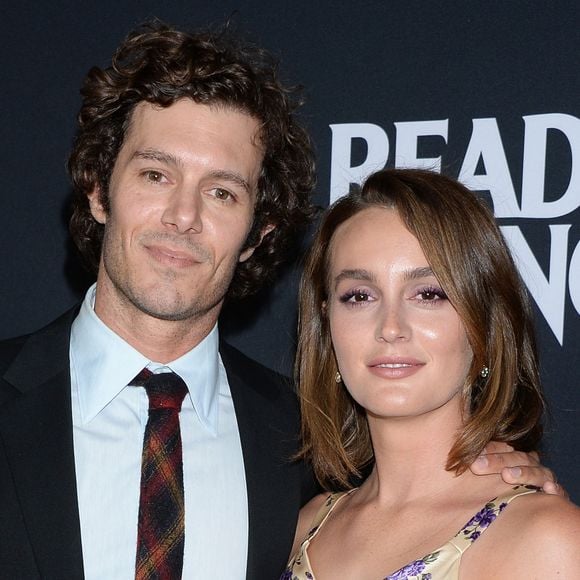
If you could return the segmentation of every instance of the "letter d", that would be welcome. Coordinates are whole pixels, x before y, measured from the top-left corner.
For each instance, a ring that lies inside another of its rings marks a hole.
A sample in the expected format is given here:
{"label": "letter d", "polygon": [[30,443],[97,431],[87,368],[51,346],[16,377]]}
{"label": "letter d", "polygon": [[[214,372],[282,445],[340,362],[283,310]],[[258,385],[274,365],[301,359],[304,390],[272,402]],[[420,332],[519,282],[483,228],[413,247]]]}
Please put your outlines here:
{"label": "letter d", "polygon": [[[536,218],[549,218],[567,215],[580,206],[580,165],[578,155],[580,151],[580,119],[570,115],[553,113],[547,114],[534,115],[523,117],[525,124],[525,136],[523,165],[521,217]],[[551,129],[558,130],[566,137],[569,143],[571,152],[571,164],[570,179],[567,190],[557,199],[553,201],[544,201],[544,188],[546,165],[547,133]]]}

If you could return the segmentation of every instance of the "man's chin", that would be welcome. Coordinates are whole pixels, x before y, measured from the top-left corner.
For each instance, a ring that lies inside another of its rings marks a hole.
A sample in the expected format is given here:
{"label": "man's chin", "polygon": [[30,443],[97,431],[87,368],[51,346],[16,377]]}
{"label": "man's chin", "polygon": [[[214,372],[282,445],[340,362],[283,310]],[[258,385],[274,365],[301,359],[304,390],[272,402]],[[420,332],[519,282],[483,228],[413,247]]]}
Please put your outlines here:
{"label": "man's chin", "polygon": [[198,312],[194,311],[160,311],[150,310],[144,312],[153,318],[163,321],[172,321],[177,322],[182,321],[189,320],[195,317]]}
{"label": "man's chin", "polygon": [[199,307],[191,307],[187,308],[182,305],[152,304],[147,304],[141,303],[137,304],[133,304],[143,313],[158,320],[167,321],[174,321],[176,322],[191,319],[201,314]]}
{"label": "man's chin", "polygon": [[134,307],[152,318],[163,321],[174,322],[180,322],[190,320],[194,320],[206,316],[213,310],[219,307],[220,301],[214,304],[210,303],[206,304],[195,301],[187,303],[179,296],[166,297],[164,299],[151,300],[149,297],[155,294],[151,293],[147,296],[139,297],[134,297],[131,301]]}

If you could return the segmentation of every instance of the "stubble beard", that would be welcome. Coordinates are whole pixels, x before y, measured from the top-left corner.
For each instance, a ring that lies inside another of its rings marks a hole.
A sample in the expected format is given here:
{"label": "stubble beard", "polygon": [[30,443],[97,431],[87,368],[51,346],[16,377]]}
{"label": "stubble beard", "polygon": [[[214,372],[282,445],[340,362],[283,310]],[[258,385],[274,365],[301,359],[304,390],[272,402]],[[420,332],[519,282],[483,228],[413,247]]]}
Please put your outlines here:
{"label": "stubble beard", "polygon": [[232,258],[226,266],[226,271],[219,272],[213,270],[205,288],[198,288],[196,293],[189,296],[177,289],[178,276],[171,268],[161,274],[158,282],[147,287],[140,280],[139,269],[130,267],[119,252],[111,249],[112,245],[105,234],[103,242],[103,253],[101,266],[105,271],[113,290],[118,298],[120,309],[136,310],[145,315],[158,320],[173,322],[181,322],[188,321],[192,323],[208,315],[214,310],[216,320],[232,280],[238,263],[237,256]]}

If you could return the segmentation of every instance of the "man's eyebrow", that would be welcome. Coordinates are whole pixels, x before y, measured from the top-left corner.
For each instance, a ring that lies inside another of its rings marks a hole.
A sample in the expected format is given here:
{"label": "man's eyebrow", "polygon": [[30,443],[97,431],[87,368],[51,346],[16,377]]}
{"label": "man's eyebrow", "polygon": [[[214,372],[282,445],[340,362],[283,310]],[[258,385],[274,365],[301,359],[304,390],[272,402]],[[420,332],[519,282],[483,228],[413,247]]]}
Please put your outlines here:
{"label": "man's eyebrow", "polygon": [[237,185],[241,187],[249,194],[251,194],[253,190],[249,182],[238,173],[233,171],[223,170],[213,170],[209,172],[208,176],[216,179],[228,181]]}
{"label": "man's eyebrow", "polygon": [[345,269],[340,272],[334,279],[334,287],[336,287],[341,281],[346,279],[353,280],[358,280],[372,282],[376,282],[376,276],[371,272],[367,270],[363,269]]}
{"label": "man's eyebrow", "polygon": [[146,149],[142,150],[138,150],[133,153],[132,159],[139,159],[152,160],[175,166],[182,166],[183,164],[181,160],[176,156],[170,153],[159,150],[153,149]]}

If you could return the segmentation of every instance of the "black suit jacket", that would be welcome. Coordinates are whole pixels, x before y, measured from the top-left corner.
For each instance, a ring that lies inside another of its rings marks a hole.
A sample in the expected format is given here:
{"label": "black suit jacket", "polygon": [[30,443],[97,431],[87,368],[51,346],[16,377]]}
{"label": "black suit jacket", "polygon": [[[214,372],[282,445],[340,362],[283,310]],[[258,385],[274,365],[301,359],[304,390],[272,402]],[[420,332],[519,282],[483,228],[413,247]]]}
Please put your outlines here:
{"label": "black suit jacket", "polygon": [[[34,334],[0,342],[0,580],[46,579],[73,580],[84,578],[73,449],[69,353],[70,329],[77,311],[73,310]],[[246,473],[249,515],[248,580],[274,580],[280,575],[291,546],[299,508],[316,492],[310,471],[303,463],[289,460],[296,449],[298,437],[298,409],[294,394],[285,380],[224,343],[219,348],[227,372],[239,428]]]}

